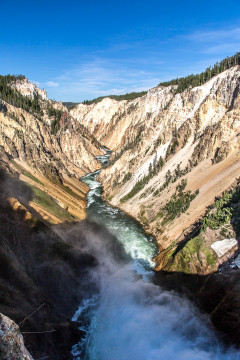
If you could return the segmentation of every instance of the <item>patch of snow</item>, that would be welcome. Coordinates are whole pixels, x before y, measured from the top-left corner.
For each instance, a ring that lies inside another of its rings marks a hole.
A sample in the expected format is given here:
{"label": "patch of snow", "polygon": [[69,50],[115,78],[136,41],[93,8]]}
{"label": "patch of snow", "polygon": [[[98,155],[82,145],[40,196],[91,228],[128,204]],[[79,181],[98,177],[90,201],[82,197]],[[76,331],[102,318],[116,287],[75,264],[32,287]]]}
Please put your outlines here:
{"label": "patch of snow", "polygon": [[230,250],[234,247],[237,246],[238,242],[236,239],[232,238],[230,239],[226,239],[214,242],[211,246],[211,247],[216,253],[218,257],[222,257],[224,255]]}

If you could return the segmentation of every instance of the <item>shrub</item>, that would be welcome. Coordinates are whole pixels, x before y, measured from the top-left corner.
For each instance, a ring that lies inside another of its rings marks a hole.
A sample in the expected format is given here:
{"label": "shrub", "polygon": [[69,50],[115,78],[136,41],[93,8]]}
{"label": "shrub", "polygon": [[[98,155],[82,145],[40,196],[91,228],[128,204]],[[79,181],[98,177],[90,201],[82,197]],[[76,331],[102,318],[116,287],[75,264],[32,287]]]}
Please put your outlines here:
{"label": "shrub", "polygon": [[199,191],[197,191],[193,193],[189,190],[185,192],[182,191],[181,186],[175,193],[172,197],[170,201],[167,202],[163,209],[166,213],[165,219],[165,223],[169,221],[174,219],[179,216],[183,213],[186,212],[189,207],[192,200],[197,196],[198,192]]}

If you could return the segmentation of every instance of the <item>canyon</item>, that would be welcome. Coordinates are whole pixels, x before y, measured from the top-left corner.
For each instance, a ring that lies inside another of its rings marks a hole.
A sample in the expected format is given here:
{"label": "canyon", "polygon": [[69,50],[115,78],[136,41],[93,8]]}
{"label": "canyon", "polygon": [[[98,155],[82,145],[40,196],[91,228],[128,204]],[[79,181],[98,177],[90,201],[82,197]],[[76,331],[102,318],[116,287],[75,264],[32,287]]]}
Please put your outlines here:
{"label": "canyon", "polygon": [[[0,121],[0,140],[1,166],[17,176],[34,189],[36,201],[32,201],[29,205],[47,221],[58,224],[64,220],[83,219],[85,215],[86,198],[87,188],[80,180],[81,176],[100,167],[94,156],[104,153],[99,144],[86,129],[69,116],[67,110],[61,103],[57,103],[47,99],[47,94],[25,79],[16,81],[11,86],[23,95],[31,99],[38,95],[41,112],[40,116],[10,104],[4,101],[1,102]],[[52,131],[51,123],[55,121],[54,117],[48,114],[48,108],[61,114],[61,129],[56,136]]]}
{"label": "canyon", "polygon": [[[107,98],[97,104],[88,105],[78,104],[71,112],[72,116],[87,127],[100,142],[114,151],[110,162],[110,166],[101,172],[100,178],[104,186],[104,196],[113,205],[119,207],[140,221],[144,226],[146,230],[154,235],[161,250],[166,249],[174,243],[181,241],[193,231],[195,223],[205,214],[206,210],[222,193],[236,184],[236,179],[240,177],[239,158],[239,117],[240,113],[239,104],[240,98],[239,89],[240,73],[239,66],[235,66],[219,74],[201,86],[187,89],[181,93],[175,93],[176,85],[168,86],[160,86],[150,90],[146,95],[131,101],[117,101]],[[192,199],[187,210],[168,220],[164,209],[171,198],[178,195],[178,189],[182,181],[187,191],[197,195]],[[214,268],[205,266],[203,272],[211,272]],[[215,255],[209,243],[209,254]],[[140,182],[139,190],[135,187]],[[158,268],[162,269],[160,260]],[[216,240],[213,236],[212,241]]]}
{"label": "canyon", "polygon": [[[30,107],[16,105],[12,99],[0,99],[0,207],[1,231],[4,236],[0,248],[1,266],[0,271],[1,327],[8,323],[14,328],[15,350],[24,352],[21,359],[46,355],[53,359],[71,359],[69,344],[78,339],[77,325],[71,321],[72,313],[84,300],[103,288],[114,298],[115,286],[109,272],[120,281],[119,299],[127,299],[127,306],[132,306],[132,301],[122,288],[131,287],[127,279],[133,270],[128,269],[124,252],[133,260],[137,276],[145,278],[140,267],[154,257],[155,272],[152,283],[132,282],[137,296],[148,289],[159,306],[156,286],[168,290],[176,290],[194,300],[202,311],[208,313],[216,328],[231,337],[233,342],[238,343],[239,325],[236,317],[239,313],[237,292],[239,272],[236,258],[238,254],[240,192],[239,188],[240,122],[240,65],[235,65],[213,77],[200,86],[191,86],[177,93],[177,85],[159,86],[132,100],[115,100],[107,97],[94,104],[79,104],[70,110],[60,102],[48,99],[46,92],[22,77],[11,79],[7,85],[20,100],[29,99]],[[142,236],[142,227],[130,219],[136,219],[143,227],[147,235],[142,239],[142,245],[155,239],[158,251],[150,245],[143,245],[143,253],[132,243],[129,229],[133,225],[134,241]],[[30,354],[24,350],[19,330],[12,320],[22,325],[25,343],[29,344]],[[100,195],[104,201],[91,217],[91,201],[99,202]],[[110,284],[107,290],[99,277],[102,272]],[[43,336],[37,335],[37,343],[29,333],[47,331]],[[43,310],[26,320],[26,315],[32,313],[42,305]],[[146,299],[147,307],[153,316],[155,312],[149,299]],[[143,309],[136,306],[136,319]],[[116,223],[109,225],[113,219],[120,221],[116,231]],[[190,316],[186,309],[186,318],[195,316],[194,310]],[[100,216],[111,216],[109,222]],[[101,164],[107,153],[109,160]],[[189,307],[183,300],[183,309]],[[122,265],[121,276],[118,261]],[[176,304],[182,301],[174,298]],[[209,348],[209,355],[215,350]],[[102,191],[97,180],[103,185]],[[90,239],[96,239],[93,245]]]}

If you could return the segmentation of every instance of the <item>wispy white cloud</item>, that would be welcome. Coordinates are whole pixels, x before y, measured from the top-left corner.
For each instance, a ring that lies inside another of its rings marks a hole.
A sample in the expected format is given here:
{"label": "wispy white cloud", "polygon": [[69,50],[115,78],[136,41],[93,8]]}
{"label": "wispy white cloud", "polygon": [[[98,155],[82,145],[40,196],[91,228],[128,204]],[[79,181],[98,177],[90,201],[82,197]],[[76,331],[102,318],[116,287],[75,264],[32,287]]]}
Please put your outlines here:
{"label": "wispy white cloud", "polygon": [[222,29],[214,31],[197,31],[187,35],[184,37],[194,44],[199,46],[202,52],[206,54],[220,54],[227,53],[231,54],[240,50],[240,27],[234,27],[236,28]]}
{"label": "wispy white cloud", "polygon": [[84,99],[99,96],[113,94],[123,94],[127,92],[140,91],[146,90],[158,84],[159,78],[156,73],[142,69],[139,64],[135,69],[134,66],[124,65],[124,62],[106,58],[96,58],[83,62],[72,69],[64,72],[54,79],[60,84],[58,87],[64,89],[65,93],[75,94],[75,98],[79,93],[79,99]]}
{"label": "wispy white cloud", "polygon": [[204,49],[204,53],[209,54],[218,54],[227,53],[230,55],[232,55],[240,50],[240,43],[232,42],[223,43],[218,45],[208,47]]}
{"label": "wispy white cloud", "polygon": [[57,82],[52,81],[48,81],[46,84],[47,86],[52,87],[58,87],[59,85],[59,83]]}
{"label": "wispy white cloud", "polygon": [[240,40],[240,27],[235,27],[237,28],[227,29],[222,29],[214,31],[202,31],[204,32],[197,31],[190,34],[186,36],[188,39],[195,41],[202,42],[221,42],[229,39],[232,41]]}
{"label": "wispy white cloud", "polygon": [[217,61],[240,50],[240,27],[237,26],[230,28],[223,28],[219,30],[209,31],[195,31],[188,34],[178,35],[174,35],[166,41],[162,43],[161,39],[150,40],[143,43],[133,43],[116,42],[110,47],[108,46],[87,55],[80,55],[78,63],[62,71],[57,77],[53,78],[47,84],[49,94],[59,99],[73,101],[80,101],[110,94],[122,94],[130,92],[147,90],[155,86],[161,81],[166,81],[178,77],[200,72]]}

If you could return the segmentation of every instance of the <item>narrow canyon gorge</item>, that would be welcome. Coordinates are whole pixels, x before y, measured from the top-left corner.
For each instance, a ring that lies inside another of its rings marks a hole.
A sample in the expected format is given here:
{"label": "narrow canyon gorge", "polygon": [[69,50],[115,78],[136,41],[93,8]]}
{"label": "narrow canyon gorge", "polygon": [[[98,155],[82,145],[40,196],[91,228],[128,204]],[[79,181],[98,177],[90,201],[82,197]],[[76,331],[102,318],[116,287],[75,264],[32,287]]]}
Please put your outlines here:
{"label": "narrow canyon gorge", "polygon": [[4,360],[16,359],[10,356],[15,352],[17,360],[45,359],[62,360],[70,359],[81,360],[161,359],[167,356],[174,359],[235,359],[239,358],[240,312],[239,299],[240,269],[239,241],[240,231],[240,130],[240,65],[233,64],[204,80],[200,86],[189,85],[180,91],[177,83],[162,84],[132,99],[118,100],[109,96],[89,104],[80,103],[73,106],[48,99],[46,91],[39,88],[23,76],[0,76],[0,226],[2,237],[0,244],[0,356]]}

